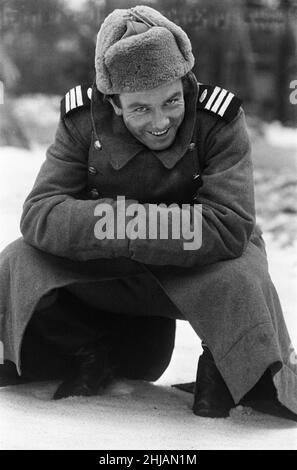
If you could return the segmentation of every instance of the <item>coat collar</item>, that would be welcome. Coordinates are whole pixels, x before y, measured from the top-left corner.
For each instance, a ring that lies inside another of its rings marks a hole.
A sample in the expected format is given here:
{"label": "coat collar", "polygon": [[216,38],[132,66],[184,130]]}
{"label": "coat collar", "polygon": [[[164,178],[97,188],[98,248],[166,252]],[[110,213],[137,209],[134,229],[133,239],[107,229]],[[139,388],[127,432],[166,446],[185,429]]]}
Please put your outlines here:
{"label": "coat collar", "polygon": [[104,100],[102,94],[96,90],[92,95],[94,118],[94,122],[99,139],[103,149],[107,155],[114,169],[118,170],[123,167],[140,152],[146,152],[152,154],[168,169],[173,168],[176,164],[186,153],[191,142],[194,130],[196,114],[196,106],[198,94],[198,84],[194,74],[191,71],[188,75],[189,90],[185,94],[185,115],[182,123],[177,133],[174,143],[167,149],[160,151],[154,151],[149,149],[132,135],[126,127],[121,117],[116,116],[110,103]]}

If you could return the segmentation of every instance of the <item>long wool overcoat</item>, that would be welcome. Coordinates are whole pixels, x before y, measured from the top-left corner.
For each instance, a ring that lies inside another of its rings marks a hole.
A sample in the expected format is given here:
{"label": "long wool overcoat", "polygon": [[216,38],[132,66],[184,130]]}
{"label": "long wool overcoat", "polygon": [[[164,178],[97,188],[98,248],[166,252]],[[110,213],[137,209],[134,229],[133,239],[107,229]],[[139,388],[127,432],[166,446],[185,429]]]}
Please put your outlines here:
{"label": "long wool overcoat", "polygon": [[[155,280],[199,336],[207,343],[236,403],[253,387],[267,368],[271,368],[279,400],[297,414],[297,364],[292,359],[292,347],[277,294],[269,276],[264,243],[255,221],[253,178],[250,147],[243,108],[223,117],[205,105],[212,90],[198,85],[193,73],[189,75],[185,96],[186,108],[185,116],[174,143],[169,149],[157,152],[148,149],[131,135],[120,118],[115,115],[111,106],[94,87],[88,106],[76,106],[68,100],[73,109],[61,117],[54,144],[50,146],[33,188],[25,202],[21,222],[22,238],[8,245],[0,257],[0,338],[4,345],[5,358],[14,362],[21,373],[20,352],[25,330],[36,306],[45,295],[57,288],[75,283],[97,282],[100,290],[100,281],[145,272]],[[94,211],[98,204],[107,203],[117,211],[116,198],[120,195],[126,197],[126,206],[137,201],[142,206],[141,219],[147,219],[149,204],[167,204],[176,203],[175,214],[183,210],[181,204],[202,203],[202,246],[195,250],[185,250],[183,235],[179,239],[119,238],[98,240],[93,233],[97,218]],[[163,353],[171,352],[174,342],[171,337]]]}

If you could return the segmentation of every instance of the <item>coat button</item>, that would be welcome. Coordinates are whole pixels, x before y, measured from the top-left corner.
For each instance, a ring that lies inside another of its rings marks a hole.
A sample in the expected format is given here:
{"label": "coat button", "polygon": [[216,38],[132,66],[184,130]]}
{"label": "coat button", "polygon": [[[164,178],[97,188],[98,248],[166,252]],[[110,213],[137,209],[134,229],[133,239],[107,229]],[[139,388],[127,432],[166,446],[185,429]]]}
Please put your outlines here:
{"label": "coat button", "polygon": [[199,188],[203,185],[203,181],[201,175],[197,173],[195,174],[193,174],[193,179],[196,183],[197,184],[197,188]]}
{"label": "coat button", "polygon": [[96,188],[92,188],[90,191],[90,196],[91,194],[92,199],[97,199],[99,197],[99,193],[97,189]]}
{"label": "coat button", "polygon": [[94,146],[96,150],[101,150],[102,146],[99,140],[97,140],[94,142]]}
{"label": "coat button", "polygon": [[88,168],[88,172],[90,175],[94,175],[97,174],[97,169],[95,167],[91,166]]}
{"label": "coat button", "polygon": [[189,151],[191,152],[195,150],[196,146],[195,142],[191,142],[189,146]]}

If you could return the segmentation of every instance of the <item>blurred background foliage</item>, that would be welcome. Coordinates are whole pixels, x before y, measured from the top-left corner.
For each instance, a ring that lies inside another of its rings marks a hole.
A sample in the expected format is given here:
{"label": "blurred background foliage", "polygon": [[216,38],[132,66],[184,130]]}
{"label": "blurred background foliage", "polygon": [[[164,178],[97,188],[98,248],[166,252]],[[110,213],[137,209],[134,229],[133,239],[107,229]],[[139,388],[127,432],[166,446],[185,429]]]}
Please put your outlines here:
{"label": "blurred background foliage", "polygon": [[38,93],[62,95],[75,84],[91,82],[94,76],[94,50],[97,32],[105,16],[115,8],[127,8],[140,3],[153,6],[184,28],[191,39],[196,60],[195,71],[199,81],[219,85],[232,90],[244,100],[246,109],[267,120],[279,120],[286,125],[296,125],[297,107],[290,103],[290,83],[297,78],[297,0],[152,0],[148,1],[108,0],[0,0],[0,78],[4,83],[5,90],[14,95]]}

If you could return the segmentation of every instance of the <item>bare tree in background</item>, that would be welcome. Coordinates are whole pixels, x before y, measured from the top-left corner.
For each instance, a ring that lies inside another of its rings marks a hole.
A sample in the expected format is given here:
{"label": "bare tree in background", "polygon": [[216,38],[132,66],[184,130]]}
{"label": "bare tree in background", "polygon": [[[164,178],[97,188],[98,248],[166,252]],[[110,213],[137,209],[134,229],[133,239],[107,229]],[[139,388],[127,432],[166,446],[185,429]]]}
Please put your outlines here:
{"label": "bare tree in background", "polygon": [[5,44],[4,33],[2,36],[2,43],[0,46],[0,80],[3,85],[3,96],[4,100],[2,104],[0,104],[0,146],[4,146],[6,145],[29,148],[29,143],[15,115],[10,97],[10,92],[17,84],[20,78],[20,74],[16,66],[6,52],[4,44]]}
{"label": "bare tree in background", "polygon": [[277,57],[276,84],[276,89],[277,93],[276,100],[276,116],[281,122],[297,126],[297,106],[290,103],[289,99],[290,87],[290,82],[297,78],[297,23],[296,16],[291,15],[293,4],[290,0],[281,0],[280,6],[283,12],[284,21],[284,25],[282,33],[280,37]]}

